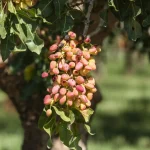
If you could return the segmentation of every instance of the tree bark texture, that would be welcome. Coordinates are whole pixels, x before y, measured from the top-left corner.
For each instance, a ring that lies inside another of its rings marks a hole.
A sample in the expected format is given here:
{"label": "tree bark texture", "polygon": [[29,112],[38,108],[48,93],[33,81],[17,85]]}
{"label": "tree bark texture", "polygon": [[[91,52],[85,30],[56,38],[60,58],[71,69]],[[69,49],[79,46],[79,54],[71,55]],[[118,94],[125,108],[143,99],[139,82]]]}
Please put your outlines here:
{"label": "tree bark texture", "polygon": [[42,100],[44,96],[42,93],[33,95],[27,100],[21,100],[21,91],[23,87],[25,82],[22,75],[21,74],[17,75],[9,75],[1,65],[0,70],[0,89],[1,89],[8,94],[9,97],[16,109],[19,114],[19,115],[24,132],[24,139],[23,143],[22,150],[46,150],[47,148],[46,149],[47,144],[48,136],[45,132],[39,129],[37,125],[39,117],[41,113],[44,106]]}

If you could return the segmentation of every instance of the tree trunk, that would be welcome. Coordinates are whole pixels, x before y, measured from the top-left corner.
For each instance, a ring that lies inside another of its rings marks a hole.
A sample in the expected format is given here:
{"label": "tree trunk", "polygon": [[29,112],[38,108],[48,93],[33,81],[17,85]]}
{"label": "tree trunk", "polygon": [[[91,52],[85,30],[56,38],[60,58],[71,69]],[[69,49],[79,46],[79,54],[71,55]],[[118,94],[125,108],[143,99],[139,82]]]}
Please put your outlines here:
{"label": "tree trunk", "polygon": [[23,125],[24,133],[24,139],[22,147],[22,150],[47,150],[47,146],[48,136],[45,132],[39,129],[38,130],[37,123],[35,124],[36,123],[28,124],[24,123]]}
{"label": "tree trunk", "polygon": [[44,96],[45,95],[41,92],[40,94],[35,94],[30,97],[30,99],[26,100],[22,100],[21,97],[21,91],[24,86],[25,81],[24,80],[22,75],[21,74],[17,75],[9,75],[5,69],[1,64],[0,69],[0,89],[7,93],[10,99],[14,105],[19,115],[23,129],[24,129],[24,139],[23,143],[22,150],[47,150],[46,145],[47,147],[48,136],[45,132],[39,129],[38,128],[38,120],[44,106],[42,100]]}

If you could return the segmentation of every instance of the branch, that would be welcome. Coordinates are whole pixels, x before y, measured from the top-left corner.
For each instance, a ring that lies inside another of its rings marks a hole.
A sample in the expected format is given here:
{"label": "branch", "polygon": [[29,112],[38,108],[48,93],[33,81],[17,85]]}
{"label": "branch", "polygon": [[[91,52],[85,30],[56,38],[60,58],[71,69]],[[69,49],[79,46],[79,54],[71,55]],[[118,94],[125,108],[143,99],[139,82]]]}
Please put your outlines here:
{"label": "branch", "polygon": [[82,2],[80,2],[74,3],[69,6],[73,7],[76,7],[84,4],[83,0]]}
{"label": "branch", "polygon": [[99,23],[97,27],[94,31],[89,34],[89,37],[92,37],[96,35],[101,31],[103,30],[103,28],[104,20],[100,18],[100,19]]}
{"label": "branch", "polygon": [[[91,37],[92,37],[96,35],[105,28],[103,27],[104,23],[104,20],[100,17],[98,26],[97,26],[95,30],[88,35]],[[108,9],[108,5],[107,2],[104,6],[103,11]]]}
{"label": "branch", "polygon": [[94,3],[94,0],[90,0],[88,10],[86,17],[85,24],[84,22],[85,25],[83,33],[83,36],[86,37],[87,36],[88,28],[89,30],[90,18],[93,7]]}

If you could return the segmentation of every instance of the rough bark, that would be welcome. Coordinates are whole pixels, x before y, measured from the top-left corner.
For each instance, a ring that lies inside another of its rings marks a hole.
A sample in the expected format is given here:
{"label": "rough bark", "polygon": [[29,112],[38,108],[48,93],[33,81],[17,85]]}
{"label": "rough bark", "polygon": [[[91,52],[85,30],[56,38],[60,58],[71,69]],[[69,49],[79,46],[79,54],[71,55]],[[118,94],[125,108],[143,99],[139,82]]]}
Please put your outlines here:
{"label": "rough bark", "polygon": [[47,150],[47,145],[48,135],[37,127],[37,123],[33,123],[30,125],[25,124],[23,125],[24,133],[24,139],[22,147],[22,150]]}

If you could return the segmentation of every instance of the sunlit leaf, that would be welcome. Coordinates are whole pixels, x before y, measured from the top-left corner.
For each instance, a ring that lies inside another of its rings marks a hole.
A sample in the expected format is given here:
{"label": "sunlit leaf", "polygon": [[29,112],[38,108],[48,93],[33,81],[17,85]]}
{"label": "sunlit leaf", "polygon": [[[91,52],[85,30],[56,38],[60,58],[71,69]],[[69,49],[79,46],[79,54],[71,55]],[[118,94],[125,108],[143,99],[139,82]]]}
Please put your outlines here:
{"label": "sunlit leaf", "polygon": [[69,117],[66,116],[63,110],[59,110],[57,107],[53,106],[54,110],[55,110],[56,114],[60,116],[60,118],[66,122],[70,122],[71,121]]}
{"label": "sunlit leaf", "polygon": [[86,130],[90,135],[94,135],[95,134],[91,133],[91,129],[89,125],[85,124],[84,123],[84,127]]}
{"label": "sunlit leaf", "polygon": [[26,51],[27,47],[22,43],[20,45],[16,46],[15,46],[13,51],[16,52],[22,52]]}
{"label": "sunlit leaf", "polygon": [[71,123],[72,125],[75,121],[75,115],[70,109],[69,113],[69,117],[71,121]]}
{"label": "sunlit leaf", "polygon": [[4,11],[0,9],[0,37],[3,39],[5,39],[7,34],[5,27],[6,15],[5,13],[4,15]]}
{"label": "sunlit leaf", "polygon": [[91,108],[90,108],[80,111],[85,120],[85,122],[89,122],[89,120],[91,116],[94,112]]}
{"label": "sunlit leaf", "polygon": [[114,8],[116,12],[117,10],[118,12],[118,10],[115,5],[114,0],[108,0],[108,4],[109,6]]}
{"label": "sunlit leaf", "polygon": [[35,39],[26,41],[26,45],[28,46],[29,50],[38,54],[40,54],[42,49],[44,46],[44,41],[39,38],[37,34],[36,35],[35,33],[34,38]]}

